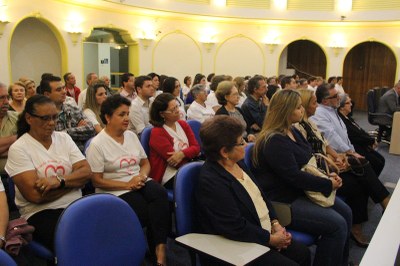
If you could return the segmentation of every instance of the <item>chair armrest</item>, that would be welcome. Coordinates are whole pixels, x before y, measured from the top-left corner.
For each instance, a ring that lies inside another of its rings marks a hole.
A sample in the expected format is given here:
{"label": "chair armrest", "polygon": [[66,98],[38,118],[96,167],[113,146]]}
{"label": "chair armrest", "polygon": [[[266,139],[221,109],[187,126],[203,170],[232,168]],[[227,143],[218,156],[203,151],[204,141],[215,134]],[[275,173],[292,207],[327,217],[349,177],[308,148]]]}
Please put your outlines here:
{"label": "chair armrest", "polygon": [[272,204],[276,213],[278,219],[280,224],[283,226],[286,226],[290,224],[291,222],[291,205],[286,203],[272,201]]}
{"label": "chair armrest", "polygon": [[241,242],[228,239],[218,235],[190,233],[176,238],[175,240],[179,243],[186,247],[213,257],[218,259],[229,263],[233,265],[244,265],[249,263],[270,250],[268,247],[260,245],[255,243]]}

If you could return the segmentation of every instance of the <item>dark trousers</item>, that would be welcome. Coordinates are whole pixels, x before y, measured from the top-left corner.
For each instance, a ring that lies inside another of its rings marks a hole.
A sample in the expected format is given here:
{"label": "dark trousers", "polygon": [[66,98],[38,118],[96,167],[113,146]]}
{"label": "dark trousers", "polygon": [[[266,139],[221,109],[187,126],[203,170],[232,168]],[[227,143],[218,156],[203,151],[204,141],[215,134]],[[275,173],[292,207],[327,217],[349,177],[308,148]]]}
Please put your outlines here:
{"label": "dark trousers", "polygon": [[54,251],[54,243],[55,231],[59,217],[60,217],[64,209],[47,209],[49,210],[44,210],[34,214],[27,220],[29,224],[35,227],[35,230],[33,234],[33,239],[46,247],[52,251]]}
{"label": "dark trousers", "polygon": [[355,151],[366,158],[370,163],[372,168],[378,177],[381,173],[385,165],[385,160],[383,156],[379,153],[371,148],[363,146],[358,145],[354,145],[355,149]]}
{"label": "dark trousers", "polygon": [[167,239],[167,235],[169,231],[170,225],[169,205],[166,190],[159,184],[154,181],[148,181],[144,187],[139,190],[128,192],[119,196],[122,199],[128,203],[135,212],[138,217],[140,222],[143,227],[148,227],[150,233],[155,245],[160,244],[165,244]]}

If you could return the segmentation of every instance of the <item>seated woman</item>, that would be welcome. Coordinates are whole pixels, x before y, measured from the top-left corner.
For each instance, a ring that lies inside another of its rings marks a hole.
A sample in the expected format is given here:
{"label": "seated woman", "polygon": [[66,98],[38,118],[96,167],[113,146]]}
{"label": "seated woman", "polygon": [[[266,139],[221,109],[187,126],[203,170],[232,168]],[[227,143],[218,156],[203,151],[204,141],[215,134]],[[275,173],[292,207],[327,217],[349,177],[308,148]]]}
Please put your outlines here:
{"label": "seated woman", "polygon": [[[199,84],[202,85],[206,86],[206,78],[203,74],[199,73],[197,74],[196,74],[191,88],[195,87],[194,86]],[[195,100],[194,96],[190,90],[185,100],[185,104],[190,104]]]}
{"label": "seated woman", "polygon": [[24,110],[21,114],[17,123],[18,131],[18,139],[9,149],[7,163],[5,169],[16,185],[16,203],[22,216],[36,228],[32,238],[52,250],[55,228],[59,217],[65,208],[72,202],[82,196],[80,188],[87,182],[91,174],[89,165],[76,145],[67,133],[54,131],[58,115],[56,107],[52,100],[42,95],[35,95],[28,99]]}
{"label": "seated woman", "polygon": [[26,91],[26,96],[25,94],[26,99],[28,99],[34,95],[36,95],[36,86],[34,81],[32,80],[27,79],[24,83]]}
{"label": "seated woman", "polygon": [[2,249],[5,245],[5,241],[6,231],[9,219],[9,213],[7,201],[7,197],[5,191],[5,190],[2,182],[0,178],[0,249]]}
{"label": "seated woman", "polygon": [[349,250],[349,239],[352,220],[351,209],[340,199],[336,198],[333,206],[325,208],[311,201],[305,194],[304,190],[319,192],[326,196],[341,187],[342,181],[340,177],[335,174],[331,174],[329,179],[322,178],[300,170],[313,156],[311,147],[298,130],[291,126],[295,123],[300,122],[304,112],[299,93],[293,90],[282,90],[275,93],[271,100],[262,129],[257,138],[253,152],[253,161],[255,168],[255,175],[265,193],[270,200],[278,201],[291,204],[292,218],[290,228],[320,237],[316,243],[317,247],[314,260],[314,265],[347,265]]}
{"label": "seated woman", "polygon": [[203,122],[207,119],[213,117],[215,114],[214,110],[210,107],[205,104],[205,100],[206,101],[208,96],[206,90],[205,85],[198,84],[198,85],[193,86],[190,92],[193,96],[195,100],[190,104],[190,106],[187,111],[187,119],[190,120],[196,120],[202,123]]}
{"label": "seated woman", "polygon": [[243,137],[249,142],[254,142],[256,138],[251,128],[247,123],[244,118],[242,111],[239,107],[236,107],[239,102],[240,95],[236,87],[233,82],[229,81],[223,81],[219,83],[215,94],[219,104],[223,105],[217,110],[216,115],[227,115],[238,118],[242,124],[246,129],[243,133]]}
{"label": "seated woman", "polygon": [[374,149],[378,146],[375,138],[371,136],[357,124],[352,117],[348,115],[352,112],[352,103],[350,97],[346,94],[340,94],[340,105],[338,109],[339,118],[340,117],[346,126],[347,130],[348,136],[355,149],[355,151],[366,158],[370,163],[377,176],[379,176],[383,169],[385,164],[385,160],[383,156]]}
{"label": "seated woman", "polygon": [[[350,170],[339,174],[343,180],[343,186],[336,192],[340,195],[344,197],[346,202],[352,210],[353,216],[353,223],[351,231],[352,237],[360,247],[367,247],[369,242],[362,232],[362,223],[368,220],[368,198],[371,197],[375,202],[380,202],[385,209],[389,198],[389,193],[370,168],[368,166],[363,176],[354,175]],[[312,146],[313,153],[319,153],[330,156],[337,165],[339,169],[345,168],[343,158],[344,154],[339,154],[335,152],[323,137],[315,124],[307,118],[315,114],[317,103],[317,99],[312,90],[299,90],[305,112],[303,118],[296,127],[303,135]]]}
{"label": "seated woman", "polygon": [[245,89],[246,84],[245,83],[245,79],[242,77],[235,77],[233,81],[238,91],[239,95],[239,102],[236,106],[240,108],[244,101],[246,100],[247,96],[244,91]]}
{"label": "seated woman", "polygon": [[[255,243],[270,247],[270,251],[249,264],[251,265],[310,265],[310,253],[307,247],[291,240],[291,236],[279,223],[271,203],[261,191],[252,174],[242,161],[245,154],[246,143],[242,136],[245,127],[240,121],[232,117],[217,116],[207,121],[201,126],[200,135],[206,156],[206,160],[200,173],[199,182],[195,193],[198,222],[200,231],[204,233],[221,235],[230,239],[238,241]],[[211,260],[204,265],[214,265]]]}
{"label": "seated woman", "polygon": [[162,184],[169,189],[173,189],[174,177],[178,168],[192,159],[198,156],[200,152],[200,147],[189,125],[184,121],[180,119],[179,107],[175,97],[169,93],[163,93],[156,97],[150,109],[150,122],[154,127],[152,130],[149,143],[150,151],[149,159],[152,166],[150,175],[153,179]]}
{"label": "seated woman", "polygon": [[162,89],[164,93],[169,93],[175,96],[177,102],[179,106],[180,119],[182,120],[186,120],[186,112],[184,107],[184,103],[182,99],[180,97],[180,83],[176,78],[172,77],[169,77],[165,79],[162,86]]}
{"label": "seated woman", "polygon": [[9,110],[14,111],[20,113],[24,110],[26,98],[25,100],[25,85],[21,82],[18,81],[10,85],[8,91],[11,100],[9,103]]}
{"label": "seated woman", "polygon": [[100,118],[100,110],[102,103],[106,100],[107,96],[106,85],[102,82],[96,82],[93,86],[89,86],[87,90],[86,99],[83,112],[84,114],[93,125],[97,134],[104,128],[104,125]]}
{"label": "seated woman", "polygon": [[169,208],[167,196],[165,189],[153,180],[147,177],[150,171],[150,165],[145,153],[136,135],[129,130],[127,130],[129,122],[129,111],[130,101],[119,95],[114,95],[107,98],[102,104],[100,116],[103,122],[106,126],[92,141],[87,151],[87,158],[93,172],[92,180],[97,192],[110,193],[118,196],[129,204],[135,212],[143,226],[147,226],[155,245],[155,252],[157,261],[157,265],[165,265],[166,261],[166,245],[167,235],[169,228]]}

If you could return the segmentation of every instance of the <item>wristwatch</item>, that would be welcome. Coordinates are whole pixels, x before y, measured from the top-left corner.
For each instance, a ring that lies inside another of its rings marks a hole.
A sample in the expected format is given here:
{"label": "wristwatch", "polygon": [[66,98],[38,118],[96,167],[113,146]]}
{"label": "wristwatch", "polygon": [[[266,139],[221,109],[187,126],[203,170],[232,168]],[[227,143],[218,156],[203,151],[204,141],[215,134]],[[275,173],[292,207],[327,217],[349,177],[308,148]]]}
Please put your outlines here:
{"label": "wristwatch", "polygon": [[57,174],[56,177],[57,179],[60,183],[60,187],[58,188],[64,188],[65,186],[65,180],[63,176]]}

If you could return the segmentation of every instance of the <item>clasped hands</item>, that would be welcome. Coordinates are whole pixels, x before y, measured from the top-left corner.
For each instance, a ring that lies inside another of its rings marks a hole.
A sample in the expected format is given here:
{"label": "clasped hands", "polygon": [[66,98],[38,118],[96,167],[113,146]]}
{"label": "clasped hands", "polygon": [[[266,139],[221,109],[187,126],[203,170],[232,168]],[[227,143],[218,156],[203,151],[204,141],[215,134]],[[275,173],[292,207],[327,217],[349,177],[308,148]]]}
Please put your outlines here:
{"label": "clasped hands", "polygon": [[336,190],[342,186],[342,179],[335,173],[333,172],[329,174],[329,179],[331,180],[332,184],[333,190]]}
{"label": "clasped hands", "polygon": [[182,161],[185,157],[184,153],[181,151],[176,151],[172,152],[167,152],[167,155],[171,156],[167,159],[167,162],[170,166],[175,167]]}
{"label": "clasped hands", "polygon": [[270,244],[273,248],[274,247],[279,251],[282,249],[286,249],[291,243],[291,241],[292,237],[290,233],[286,231],[287,230],[278,223],[272,226],[269,245]]}
{"label": "clasped hands", "polygon": [[50,190],[52,190],[56,189],[60,187],[60,183],[56,176],[50,176],[52,177],[48,177],[38,178],[35,182],[35,187],[42,195],[43,196],[47,194]]}
{"label": "clasped hands", "polygon": [[138,190],[145,186],[146,182],[148,178],[147,176],[143,174],[139,174],[139,175],[134,176],[128,181],[127,185],[129,190]]}

